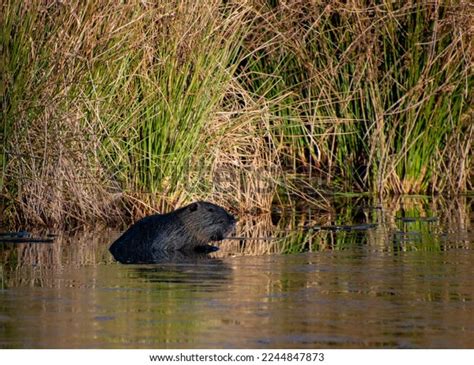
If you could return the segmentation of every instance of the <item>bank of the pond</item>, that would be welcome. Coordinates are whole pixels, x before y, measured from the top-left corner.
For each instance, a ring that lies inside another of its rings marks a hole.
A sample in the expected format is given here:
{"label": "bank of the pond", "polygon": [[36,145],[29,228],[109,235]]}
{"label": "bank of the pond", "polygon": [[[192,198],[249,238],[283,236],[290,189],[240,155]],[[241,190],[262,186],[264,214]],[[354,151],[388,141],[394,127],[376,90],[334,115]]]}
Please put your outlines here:
{"label": "bank of the pond", "polygon": [[163,1],[158,4],[103,2],[26,2],[7,0],[2,6],[0,39],[2,51],[0,194],[6,205],[1,220],[8,223],[47,226],[74,226],[100,222],[109,224],[132,219],[156,211],[170,210],[201,197],[242,213],[265,212],[289,195],[327,207],[320,195],[336,192],[412,193],[457,195],[472,190],[472,62],[469,3],[457,1],[425,2],[383,2],[378,5],[332,1],[317,6],[299,2],[285,5],[263,0],[252,2],[222,1]]}

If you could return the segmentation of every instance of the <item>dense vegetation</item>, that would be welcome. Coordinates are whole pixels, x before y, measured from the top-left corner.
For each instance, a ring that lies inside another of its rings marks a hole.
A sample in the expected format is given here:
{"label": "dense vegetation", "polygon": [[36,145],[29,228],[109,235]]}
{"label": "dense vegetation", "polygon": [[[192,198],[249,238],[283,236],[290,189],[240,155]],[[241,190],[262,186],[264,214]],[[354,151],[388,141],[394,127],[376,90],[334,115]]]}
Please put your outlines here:
{"label": "dense vegetation", "polygon": [[61,226],[101,221],[110,222],[170,208],[196,198],[206,198],[241,211],[268,210],[272,204],[296,198],[317,203],[324,194],[363,192],[383,194],[461,194],[472,190],[472,48],[470,4],[466,1],[275,1],[133,1],[129,2],[33,1],[4,0],[1,13],[1,154],[0,193],[4,204],[2,221]]}

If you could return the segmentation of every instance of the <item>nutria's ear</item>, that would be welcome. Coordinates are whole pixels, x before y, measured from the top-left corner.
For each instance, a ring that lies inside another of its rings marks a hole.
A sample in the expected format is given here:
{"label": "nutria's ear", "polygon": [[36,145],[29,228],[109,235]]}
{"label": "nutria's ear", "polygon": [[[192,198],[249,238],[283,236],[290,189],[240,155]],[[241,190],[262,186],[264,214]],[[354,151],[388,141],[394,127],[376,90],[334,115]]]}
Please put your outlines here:
{"label": "nutria's ear", "polygon": [[189,205],[189,210],[193,212],[197,210],[199,205],[199,204],[200,203],[196,202]]}

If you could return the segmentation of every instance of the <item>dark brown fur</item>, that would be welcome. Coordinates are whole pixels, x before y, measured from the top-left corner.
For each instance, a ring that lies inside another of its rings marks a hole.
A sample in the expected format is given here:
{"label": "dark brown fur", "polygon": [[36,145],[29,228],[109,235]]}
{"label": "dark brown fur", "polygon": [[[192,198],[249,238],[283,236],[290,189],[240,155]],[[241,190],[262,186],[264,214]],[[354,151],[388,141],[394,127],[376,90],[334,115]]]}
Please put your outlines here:
{"label": "dark brown fur", "polygon": [[211,203],[199,201],[164,215],[159,214],[148,216],[135,223],[112,244],[109,250],[116,259],[121,262],[141,262],[148,261],[162,252],[179,251],[192,251],[196,249],[205,249],[211,247],[207,245],[210,241],[218,241],[224,239],[232,230],[235,225],[235,218],[221,207]]}

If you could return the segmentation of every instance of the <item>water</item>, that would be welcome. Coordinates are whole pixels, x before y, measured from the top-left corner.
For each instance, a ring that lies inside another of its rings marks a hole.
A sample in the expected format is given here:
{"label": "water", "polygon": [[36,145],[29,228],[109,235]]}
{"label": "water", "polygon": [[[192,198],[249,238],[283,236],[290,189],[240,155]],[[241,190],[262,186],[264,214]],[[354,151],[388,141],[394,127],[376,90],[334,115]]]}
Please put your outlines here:
{"label": "water", "polygon": [[[474,250],[472,239],[470,204],[462,204],[455,210],[437,211],[433,206],[405,211],[405,216],[437,217],[432,220],[417,219],[413,222],[397,218],[402,210],[385,210],[381,218],[368,214],[378,227],[366,231],[342,232],[297,230],[283,218],[262,228],[262,222],[242,223],[240,235],[252,233],[259,237],[273,230],[273,237],[284,236],[282,241],[230,241],[223,244],[220,251],[208,258],[192,258],[185,261],[163,263],[156,265],[122,265],[114,262],[106,249],[119,232],[110,231],[79,233],[74,236],[59,236],[54,244],[5,245],[1,251],[0,332],[0,347],[5,348],[474,348]],[[345,223],[351,220],[339,212],[323,224],[338,224],[342,215]],[[352,216],[352,223],[361,220]],[[306,224],[313,219],[303,218]],[[301,226],[301,215],[296,225]]]}

